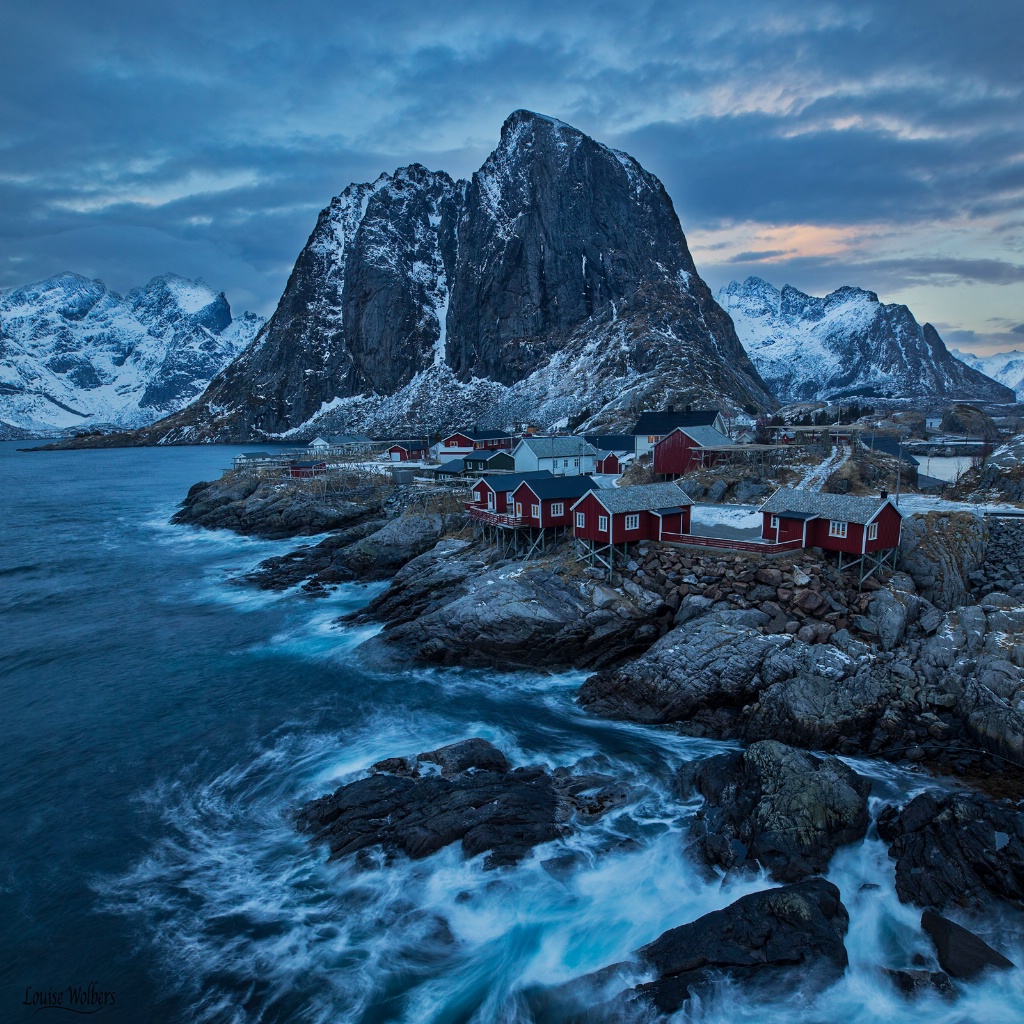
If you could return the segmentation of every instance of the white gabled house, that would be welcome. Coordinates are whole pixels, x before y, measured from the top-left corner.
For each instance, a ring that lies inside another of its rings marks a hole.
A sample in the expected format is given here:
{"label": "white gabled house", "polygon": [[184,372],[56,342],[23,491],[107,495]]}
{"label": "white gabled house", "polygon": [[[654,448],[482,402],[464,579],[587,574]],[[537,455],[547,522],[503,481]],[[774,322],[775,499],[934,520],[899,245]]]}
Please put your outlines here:
{"label": "white gabled house", "polygon": [[554,476],[589,475],[595,473],[598,451],[582,437],[568,436],[536,437],[525,438],[518,443],[512,452],[517,473],[547,470]]}

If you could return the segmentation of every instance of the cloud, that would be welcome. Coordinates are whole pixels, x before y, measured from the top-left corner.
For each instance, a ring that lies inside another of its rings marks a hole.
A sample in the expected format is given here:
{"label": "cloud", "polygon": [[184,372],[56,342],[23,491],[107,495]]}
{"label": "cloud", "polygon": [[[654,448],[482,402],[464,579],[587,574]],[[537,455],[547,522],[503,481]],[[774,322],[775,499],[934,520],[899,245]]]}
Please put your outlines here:
{"label": "cloud", "polygon": [[[553,114],[632,154],[662,178],[710,277],[771,268],[805,289],[837,285],[944,287],[949,281],[1019,284],[1024,181],[1024,69],[1016,42],[1024,32],[1024,7],[1016,0],[997,0],[969,9],[956,0],[751,3],[747,0],[694,0],[685,4],[480,0],[475,4],[389,0],[359,5],[323,0],[181,0],[177,3],[41,0],[11,7],[0,40],[0,288],[69,268],[97,277],[122,290],[167,270],[202,275],[234,302],[270,312],[320,209],[347,184],[414,161],[464,177],[481,165],[509,111],[522,106]],[[879,225],[900,236],[898,248]]]}
{"label": "cloud", "polygon": [[732,256],[726,261],[729,263],[741,263],[754,262],[772,259],[792,253],[795,250],[769,249],[768,250],[752,251],[743,251]]}

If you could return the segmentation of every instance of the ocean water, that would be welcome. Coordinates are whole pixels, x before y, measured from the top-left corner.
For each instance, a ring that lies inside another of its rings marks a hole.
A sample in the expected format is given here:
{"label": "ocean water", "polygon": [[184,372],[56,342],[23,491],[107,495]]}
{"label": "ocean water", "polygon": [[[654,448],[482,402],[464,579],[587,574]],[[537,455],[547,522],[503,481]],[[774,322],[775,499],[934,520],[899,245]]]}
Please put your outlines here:
{"label": "ocean water", "polygon": [[[115,997],[94,1015],[104,1021],[286,1022],[529,1022],[530,993],[621,959],[662,932],[772,883],[753,875],[708,885],[683,854],[683,832],[696,807],[673,794],[672,776],[680,764],[726,746],[591,718],[572,704],[581,675],[414,669],[382,675],[361,670],[356,648],[374,630],[337,627],[334,619],[366,602],[379,586],[343,586],[327,600],[256,593],[231,581],[263,558],[295,546],[167,525],[176,503],[195,480],[216,476],[236,451],[225,447],[26,454],[0,444],[0,714],[1,1021],[36,1019],[32,996],[90,985]],[[453,848],[418,862],[359,867],[347,860],[331,863],[292,828],[292,810],[390,755],[411,754],[475,734],[493,740],[515,763],[584,764],[631,781],[629,805],[507,870],[487,872]],[[1007,972],[963,987],[956,1004],[929,997],[908,1004],[880,975],[878,966],[905,966],[929,945],[918,929],[919,912],[897,902],[885,847],[871,833],[865,842],[840,852],[829,871],[851,913],[850,968],[842,981],[814,997],[796,987],[769,1006],[724,982],[679,1016],[701,1021],[914,1022],[1014,1021],[1024,1019],[1024,971]],[[938,783],[899,767],[857,762],[874,779],[873,809]],[[1005,910],[971,926],[1024,965],[1021,917]],[[574,868],[555,872],[545,862],[572,853]]]}

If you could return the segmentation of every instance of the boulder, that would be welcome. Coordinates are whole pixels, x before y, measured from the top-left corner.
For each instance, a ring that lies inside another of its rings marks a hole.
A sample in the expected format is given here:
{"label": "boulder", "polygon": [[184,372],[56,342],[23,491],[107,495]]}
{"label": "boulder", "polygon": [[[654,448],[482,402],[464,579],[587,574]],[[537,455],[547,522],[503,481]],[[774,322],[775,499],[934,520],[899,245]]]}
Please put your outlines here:
{"label": "boulder", "polygon": [[691,823],[689,850],[707,865],[727,869],[765,867],[777,881],[793,882],[825,871],[837,846],[863,839],[869,823],[867,799],[872,784],[835,757],[820,758],[773,740],[754,743],[744,752],[729,752],[683,766],[679,780],[684,791],[695,789],[705,798],[703,814]]}
{"label": "boulder", "polygon": [[848,915],[836,886],[824,880],[813,880],[744,896],[723,910],[710,913],[691,923],[670,930],[636,952],[633,968],[654,972],[655,980],[634,987],[630,1001],[649,1004],[664,1014],[677,1012],[695,991],[710,987],[721,973],[749,987],[794,976],[804,991],[829,985],[842,975],[849,961],[843,940],[848,926]]}
{"label": "boulder", "polygon": [[996,969],[1012,969],[1015,964],[970,931],[931,910],[927,910],[922,915],[921,926],[933,942],[940,965],[951,977],[970,981],[989,967]]}
{"label": "boulder", "polygon": [[930,993],[936,993],[947,999],[955,999],[956,991],[948,975],[942,971],[930,971],[923,969],[908,969],[884,969],[883,972],[903,995],[912,999]]}
{"label": "boulder", "polygon": [[896,890],[900,900],[931,908],[954,906],[981,906],[991,897],[1003,898],[1024,907],[1024,819],[1018,811],[977,794],[953,793],[942,796],[926,793],[918,795],[900,810],[890,805],[883,809],[876,822],[880,837],[890,844],[889,853],[896,861]]}
{"label": "boulder", "polygon": [[[315,841],[328,844],[331,859],[381,847],[389,862],[399,853],[418,860],[458,841],[467,857],[487,852],[484,867],[492,868],[517,862],[534,847],[570,832],[573,819],[589,821],[626,799],[626,793],[607,776],[591,775],[561,769],[551,773],[541,766],[510,768],[504,755],[485,740],[475,738],[410,757],[389,758],[374,766],[374,773],[304,805],[296,814],[297,827]],[[441,773],[423,774],[422,765],[438,764]]]}

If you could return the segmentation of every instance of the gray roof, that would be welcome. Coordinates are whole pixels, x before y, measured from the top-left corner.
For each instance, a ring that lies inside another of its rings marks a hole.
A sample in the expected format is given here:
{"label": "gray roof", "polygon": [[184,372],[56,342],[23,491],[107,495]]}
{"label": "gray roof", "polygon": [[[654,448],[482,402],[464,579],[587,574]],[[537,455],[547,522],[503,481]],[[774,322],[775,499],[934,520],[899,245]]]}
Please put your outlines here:
{"label": "gray roof", "polygon": [[779,488],[761,507],[761,511],[778,514],[792,513],[810,513],[823,519],[868,524],[890,499],[844,495],[837,495],[796,488]]}
{"label": "gray roof", "polygon": [[525,438],[521,443],[530,448],[538,458],[558,458],[596,455],[596,450],[584,437],[576,436],[557,436],[555,437],[543,437]]}
{"label": "gray roof", "polygon": [[727,435],[719,431],[712,426],[688,426],[675,428],[681,430],[697,444],[703,446],[732,445],[736,443]]}
{"label": "gray roof", "polygon": [[595,498],[612,514],[661,510],[693,504],[692,499],[675,483],[656,483],[598,490],[594,490]]}

